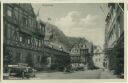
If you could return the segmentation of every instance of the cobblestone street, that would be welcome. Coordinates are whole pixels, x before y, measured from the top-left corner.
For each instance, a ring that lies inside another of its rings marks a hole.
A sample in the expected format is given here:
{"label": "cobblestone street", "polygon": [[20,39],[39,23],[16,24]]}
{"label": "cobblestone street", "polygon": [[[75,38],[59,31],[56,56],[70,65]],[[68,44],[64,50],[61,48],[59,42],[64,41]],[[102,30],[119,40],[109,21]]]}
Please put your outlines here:
{"label": "cobblestone street", "polygon": [[39,72],[36,74],[36,78],[31,78],[34,79],[117,79],[117,77],[116,76],[111,74],[110,72],[101,70],[87,70],[83,71],[76,71],[72,73],[57,72],[49,72],[51,73],[43,72]]}

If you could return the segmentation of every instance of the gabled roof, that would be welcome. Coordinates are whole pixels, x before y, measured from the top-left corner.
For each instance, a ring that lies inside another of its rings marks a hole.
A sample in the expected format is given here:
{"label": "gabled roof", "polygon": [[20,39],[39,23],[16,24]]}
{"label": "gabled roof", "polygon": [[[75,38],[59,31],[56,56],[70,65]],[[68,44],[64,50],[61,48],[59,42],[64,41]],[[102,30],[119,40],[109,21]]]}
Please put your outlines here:
{"label": "gabled roof", "polygon": [[29,3],[20,3],[20,7],[24,9],[26,12],[31,13],[32,16],[36,17],[36,15],[31,4]]}

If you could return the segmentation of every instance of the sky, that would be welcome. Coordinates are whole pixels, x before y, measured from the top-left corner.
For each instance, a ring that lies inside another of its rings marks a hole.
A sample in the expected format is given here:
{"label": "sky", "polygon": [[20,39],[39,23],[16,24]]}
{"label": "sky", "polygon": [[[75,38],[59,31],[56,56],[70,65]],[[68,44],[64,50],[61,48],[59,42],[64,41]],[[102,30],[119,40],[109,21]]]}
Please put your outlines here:
{"label": "sky", "polygon": [[[66,36],[75,37],[83,37],[94,43],[95,45],[99,45],[99,46],[103,47],[104,42],[105,18],[106,17],[105,14],[107,14],[107,9],[105,9],[105,4],[99,3],[53,3],[37,4],[36,3],[32,4],[32,5],[34,9],[34,13],[35,11],[36,15],[39,9],[39,17],[44,21],[48,21],[53,24],[54,24],[62,31],[63,31]],[[51,20],[48,20],[48,18],[51,18]],[[100,7],[101,5],[102,9]]]}

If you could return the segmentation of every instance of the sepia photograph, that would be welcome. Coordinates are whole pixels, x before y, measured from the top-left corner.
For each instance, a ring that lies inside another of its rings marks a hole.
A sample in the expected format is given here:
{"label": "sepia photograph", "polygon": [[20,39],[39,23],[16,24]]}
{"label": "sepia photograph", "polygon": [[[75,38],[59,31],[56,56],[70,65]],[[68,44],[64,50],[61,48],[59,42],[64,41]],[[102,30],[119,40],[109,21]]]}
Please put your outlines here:
{"label": "sepia photograph", "polygon": [[3,80],[33,80],[54,79],[124,79],[124,20],[124,3],[4,3],[3,6]]}

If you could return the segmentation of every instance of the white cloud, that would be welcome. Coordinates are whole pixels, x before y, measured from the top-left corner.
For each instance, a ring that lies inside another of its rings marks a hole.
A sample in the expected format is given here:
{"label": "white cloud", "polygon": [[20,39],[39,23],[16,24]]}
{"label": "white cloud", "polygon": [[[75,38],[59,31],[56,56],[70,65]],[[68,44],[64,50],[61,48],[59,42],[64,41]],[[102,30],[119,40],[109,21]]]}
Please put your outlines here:
{"label": "white cloud", "polygon": [[89,14],[84,17],[82,17],[82,13],[81,12],[73,11],[71,12],[70,12],[65,16],[59,19],[55,22],[55,25],[57,25],[59,29],[60,29],[68,36],[80,37],[84,37],[88,39],[96,44],[98,44],[98,45],[102,43],[103,43],[103,37],[104,39],[103,35],[104,36],[103,32],[104,28],[103,30],[104,27],[101,28],[99,24],[97,24],[98,22],[98,16],[96,15],[91,15]]}

